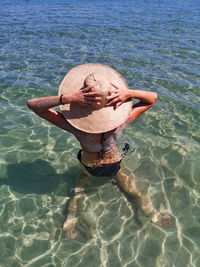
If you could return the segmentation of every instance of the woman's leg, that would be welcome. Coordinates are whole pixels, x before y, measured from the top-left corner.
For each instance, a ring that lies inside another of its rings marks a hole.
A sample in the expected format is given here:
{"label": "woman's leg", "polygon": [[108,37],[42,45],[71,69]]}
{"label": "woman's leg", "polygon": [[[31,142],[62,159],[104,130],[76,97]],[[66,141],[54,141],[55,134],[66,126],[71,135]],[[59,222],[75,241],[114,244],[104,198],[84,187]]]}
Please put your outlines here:
{"label": "woman's leg", "polygon": [[79,176],[75,183],[74,195],[75,196],[71,197],[68,207],[68,214],[66,219],[63,225],[63,230],[68,238],[75,239],[78,233],[75,229],[78,220],[77,215],[77,211],[79,202],[84,196],[84,190],[83,186],[89,184],[90,186],[91,182],[90,177],[88,173],[81,167],[81,171]]}
{"label": "woman's leg", "polygon": [[128,176],[121,171],[119,171],[115,178],[121,190],[127,193],[131,196],[135,198],[138,202],[139,206],[144,213],[148,216],[152,216],[151,222],[159,226],[170,226],[171,224],[171,218],[168,216],[162,216],[153,206],[148,196],[142,194],[137,190],[136,185],[133,179]]}

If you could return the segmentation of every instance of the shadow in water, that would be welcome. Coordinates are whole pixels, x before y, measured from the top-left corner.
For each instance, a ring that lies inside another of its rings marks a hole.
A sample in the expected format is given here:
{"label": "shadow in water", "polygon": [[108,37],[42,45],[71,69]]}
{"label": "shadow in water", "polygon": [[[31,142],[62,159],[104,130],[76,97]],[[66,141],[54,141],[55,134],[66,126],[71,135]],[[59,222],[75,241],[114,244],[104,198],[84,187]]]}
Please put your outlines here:
{"label": "shadow in water", "polygon": [[[60,186],[65,185],[65,195],[67,187],[67,195],[74,186],[75,179],[79,173],[78,167],[73,167],[69,169],[69,170],[62,174],[58,174],[54,168],[46,161],[41,159],[38,159],[32,162],[26,162],[11,164],[7,165],[7,174],[8,178],[4,179],[0,178],[0,185],[9,185],[11,189],[19,193],[26,194],[46,194],[50,193]],[[62,193],[62,188],[59,192]]]}

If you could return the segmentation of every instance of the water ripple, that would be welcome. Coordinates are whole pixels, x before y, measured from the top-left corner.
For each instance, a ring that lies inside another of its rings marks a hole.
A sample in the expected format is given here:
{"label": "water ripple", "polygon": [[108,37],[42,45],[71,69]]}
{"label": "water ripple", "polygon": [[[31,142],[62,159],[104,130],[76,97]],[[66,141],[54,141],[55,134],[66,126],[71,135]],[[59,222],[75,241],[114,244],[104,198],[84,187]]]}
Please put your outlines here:
{"label": "water ripple", "polygon": [[[199,91],[200,75],[200,36],[199,4],[197,0],[187,1],[102,1],[81,0],[71,1],[46,1],[32,0],[28,1],[2,0],[0,6],[0,85],[1,91],[0,100],[1,106],[0,115],[0,177],[1,206],[0,217],[1,226],[0,241],[0,253],[3,266],[109,266],[143,267],[200,266],[199,241],[200,225],[199,208],[200,185],[199,176],[200,123],[199,119],[200,97]],[[89,187],[80,211],[79,236],[74,240],[68,240],[62,232],[61,227],[66,215],[66,207],[75,178],[78,174],[78,164],[75,160],[78,149],[78,142],[70,135],[50,125],[33,114],[25,105],[27,99],[57,94],[57,89],[66,72],[75,65],[89,62],[96,62],[111,65],[126,77],[130,88],[152,90],[158,93],[159,99],[156,105],[126,130],[122,140],[132,140],[134,152],[125,158],[125,171],[132,176],[141,192],[148,193],[155,207],[161,211],[168,211],[172,216],[175,225],[169,230],[158,228],[150,224],[148,219],[122,193],[112,181],[94,180],[93,185]]]}

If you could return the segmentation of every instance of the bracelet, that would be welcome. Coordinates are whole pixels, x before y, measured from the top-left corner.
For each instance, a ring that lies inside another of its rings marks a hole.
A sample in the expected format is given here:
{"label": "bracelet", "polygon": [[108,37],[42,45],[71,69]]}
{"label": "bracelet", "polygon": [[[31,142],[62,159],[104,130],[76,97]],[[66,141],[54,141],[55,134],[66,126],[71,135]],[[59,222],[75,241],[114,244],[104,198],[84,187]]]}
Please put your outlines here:
{"label": "bracelet", "polygon": [[59,103],[57,104],[61,105],[65,105],[64,104],[62,101],[63,94],[61,94],[59,99]]}

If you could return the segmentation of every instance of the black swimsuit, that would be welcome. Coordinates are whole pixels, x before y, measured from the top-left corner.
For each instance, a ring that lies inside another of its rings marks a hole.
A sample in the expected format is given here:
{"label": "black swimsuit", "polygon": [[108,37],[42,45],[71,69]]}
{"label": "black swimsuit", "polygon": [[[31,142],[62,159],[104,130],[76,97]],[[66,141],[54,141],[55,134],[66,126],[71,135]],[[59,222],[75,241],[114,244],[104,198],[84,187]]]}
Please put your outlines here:
{"label": "black swimsuit", "polygon": [[[81,154],[82,150],[81,149],[78,153],[77,157],[78,159],[88,172],[93,176],[101,177],[102,176],[115,176],[118,172],[121,166],[120,167],[121,160],[118,161],[113,163],[107,164],[102,164],[99,166],[89,167],[83,164],[81,158]],[[101,141],[102,147],[103,147],[101,151],[99,151],[98,156],[99,159],[103,159],[104,157],[104,152],[105,154],[104,147],[104,141],[106,140],[104,136],[104,133],[102,133],[100,143]]]}
{"label": "black swimsuit", "polygon": [[83,164],[81,160],[81,154],[82,150],[81,149],[78,153],[77,157],[78,159],[88,172],[93,176],[101,177],[102,176],[115,176],[118,172],[121,166],[120,167],[121,160],[117,162],[109,164],[102,164],[101,166],[89,167]]}

